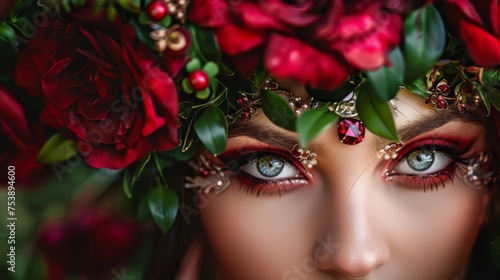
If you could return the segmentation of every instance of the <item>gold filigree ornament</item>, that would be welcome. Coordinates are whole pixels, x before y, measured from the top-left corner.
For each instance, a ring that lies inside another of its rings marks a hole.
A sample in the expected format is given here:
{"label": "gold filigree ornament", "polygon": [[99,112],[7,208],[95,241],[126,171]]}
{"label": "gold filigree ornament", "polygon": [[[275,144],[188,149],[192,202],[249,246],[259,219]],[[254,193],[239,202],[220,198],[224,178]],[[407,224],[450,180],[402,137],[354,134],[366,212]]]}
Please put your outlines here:
{"label": "gold filigree ornament", "polygon": [[308,149],[301,146],[297,144],[292,148],[291,155],[296,158],[300,160],[301,163],[305,168],[310,169],[314,167],[317,163],[317,158],[316,160],[317,154],[313,152],[312,152]]}
{"label": "gold filigree ornament", "polygon": [[197,172],[197,174],[194,178],[189,176],[185,176],[185,182],[184,187],[188,189],[194,188],[198,189],[198,193],[202,193],[209,194],[212,190],[214,194],[218,194],[225,190],[229,186],[231,182],[231,172],[224,170],[220,167],[213,164],[207,160],[204,156],[200,154],[196,160],[190,161],[187,164]]}
{"label": "gold filigree ornament", "polygon": [[151,32],[150,36],[155,42],[155,47],[157,51],[162,52],[168,48],[173,51],[179,51],[186,47],[188,41],[184,34],[179,30],[180,25],[175,25],[167,29],[165,28],[156,26],[157,29]]}
{"label": "gold filigree ornament", "polygon": [[379,154],[378,158],[383,157],[384,160],[396,159],[398,156],[399,151],[403,148],[403,143],[399,143],[393,142],[388,144],[383,148],[379,149]]}

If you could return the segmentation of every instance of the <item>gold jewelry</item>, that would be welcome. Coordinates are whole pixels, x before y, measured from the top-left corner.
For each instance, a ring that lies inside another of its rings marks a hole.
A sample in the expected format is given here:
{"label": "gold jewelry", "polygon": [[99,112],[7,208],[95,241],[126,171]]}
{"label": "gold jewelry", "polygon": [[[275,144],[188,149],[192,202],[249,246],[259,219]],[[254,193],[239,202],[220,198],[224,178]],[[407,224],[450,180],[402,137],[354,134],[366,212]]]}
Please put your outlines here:
{"label": "gold jewelry", "polygon": [[398,153],[403,147],[403,143],[399,143],[393,142],[388,144],[383,148],[379,149],[379,156],[377,157],[382,157],[386,160],[392,159],[396,159],[398,155]]}
{"label": "gold jewelry", "polygon": [[292,148],[291,155],[294,157],[299,159],[302,165],[308,169],[310,169],[317,164],[317,159],[316,161],[317,154],[313,152],[312,152],[308,149],[301,146],[297,144]]}
{"label": "gold jewelry", "polygon": [[467,173],[463,175],[463,179],[467,186],[471,188],[476,190],[480,190],[484,188],[488,183],[490,183],[493,177],[493,172],[491,172],[488,163],[488,156],[481,153],[477,158],[473,159],[467,167]]}
{"label": "gold jewelry", "polygon": [[214,194],[218,194],[225,190],[230,184],[231,176],[231,171],[224,171],[221,167],[217,166],[206,160],[204,156],[200,154],[195,161],[189,161],[188,164],[197,172],[197,176],[193,177],[186,176],[187,183],[183,184],[185,188],[198,188],[198,192],[207,194],[213,190]]}

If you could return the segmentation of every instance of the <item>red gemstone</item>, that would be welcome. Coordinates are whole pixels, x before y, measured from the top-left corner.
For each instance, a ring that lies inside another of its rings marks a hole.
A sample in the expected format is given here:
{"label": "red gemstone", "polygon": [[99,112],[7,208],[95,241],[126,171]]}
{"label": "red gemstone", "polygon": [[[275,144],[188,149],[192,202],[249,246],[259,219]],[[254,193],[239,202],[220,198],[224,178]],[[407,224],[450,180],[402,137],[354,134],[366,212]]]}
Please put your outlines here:
{"label": "red gemstone", "polygon": [[168,13],[168,9],[167,4],[163,1],[157,0],[159,1],[153,1],[148,4],[146,8],[146,13],[149,18],[154,21],[160,21],[164,19],[167,15]]}
{"label": "red gemstone", "polygon": [[243,96],[239,96],[236,100],[236,101],[239,105],[243,105],[247,101],[249,100],[247,98]]}
{"label": "red gemstone", "polygon": [[200,91],[205,89],[208,87],[209,83],[209,78],[207,74],[202,70],[196,70],[190,73],[188,78],[190,86],[196,91]]}
{"label": "red gemstone", "polygon": [[443,85],[439,85],[437,88],[438,93],[445,95],[449,92],[450,89],[448,85],[446,84],[441,84]]}
{"label": "red gemstone", "polygon": [[350,119],[343,119],[339,122],[338,133],[340,141],[345,144],[353,145],[362,142],[364,137],[365,129],[361,121],[354,119],[348,118]]}
{"label": "red gemstone", "polygon": [[448,107],[448,103],[444,99],[441,95],[437,96],[435,100],[436,100],[436,104],[435,104],[437,109],[447,109]]}
{"label": "red gemstone", "polygon": [[465,104],[458,104],[457,107],[460,113],[465,113],[463,112],[467,111],[467,105]]}

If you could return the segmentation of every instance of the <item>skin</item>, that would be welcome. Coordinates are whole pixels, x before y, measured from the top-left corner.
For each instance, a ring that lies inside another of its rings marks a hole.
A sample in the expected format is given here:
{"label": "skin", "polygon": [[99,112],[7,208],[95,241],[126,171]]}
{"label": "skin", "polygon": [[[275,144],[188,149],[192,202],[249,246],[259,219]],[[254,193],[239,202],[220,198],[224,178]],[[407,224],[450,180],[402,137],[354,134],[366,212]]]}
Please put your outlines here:
{"label": "skin", "polygon": [[[469,254],[478,232],[485,220],[486,210],[490,197],[488,189],[474,190],[466,186],[461,179],[447,180],[444,187],[423,192],[423,187],[409,188],[402,183],[394,183],[386,180],[385,173],[392,161],[378,157],[378,150],[390,142],[367,131],[363,142],[353,146],[339,143],[336,124],[318,135],[310,145],[318,155],[318,163],[311,171],[313,178],[310,183],[280,195],[276,193],[256,195],[248,192],[246,187],[233,177],[230,187],[218,195],[209,195],[199,198],[205,201],[201,214],[211,252],[214,258],[216,275],[218,280],[241,280],[362,279],[437,280],[462,278]],[[472,140],[474,151],[484,151],[485,130],[480,124],[459,119],[453,119],[441,126],[404,141],[410,143],[420,138],[439,138],[451,136]],[[418,119],[422,122],[436,111],[432,105],[424,104],[422,99],[410,93],[402,91],[398,94],[396,104],[399,113],[395,120],[397,128],[400,132]],[[239,135],[228,140],[227,151],[249,147],[269,147],[269,145],[251,137]],[[264,114],[259,113],[257,118],[251,121],[267,126],[266,133],[284,133],[287,139],[297,142],[296,134],[285,131],[271,124]],[[288,89],[298,95],[305,94],[304,88],[294,85],[288,85]]]}

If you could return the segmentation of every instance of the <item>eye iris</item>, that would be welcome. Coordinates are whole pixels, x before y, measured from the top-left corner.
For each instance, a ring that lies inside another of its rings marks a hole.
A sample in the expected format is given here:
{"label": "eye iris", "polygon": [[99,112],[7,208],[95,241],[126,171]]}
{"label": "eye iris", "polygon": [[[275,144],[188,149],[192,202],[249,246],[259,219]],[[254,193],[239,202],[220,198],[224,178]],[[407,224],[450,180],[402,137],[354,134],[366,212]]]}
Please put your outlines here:
{"label": "eye iris", "polygon": [[431,167],[434,161],[434,153],[431,151],[422,150],[418,150],[411,153],[408,158],[408,163],[410,167],[417,171],[423,171]]}
{"label": "eye iris", "polygon": [[263,175],[267,177],[273,177],[281,173],[282,169],[283,171],[284,164],[280,159],[274,156],[265,156],[257,160],[257,168],[259,172]]}

